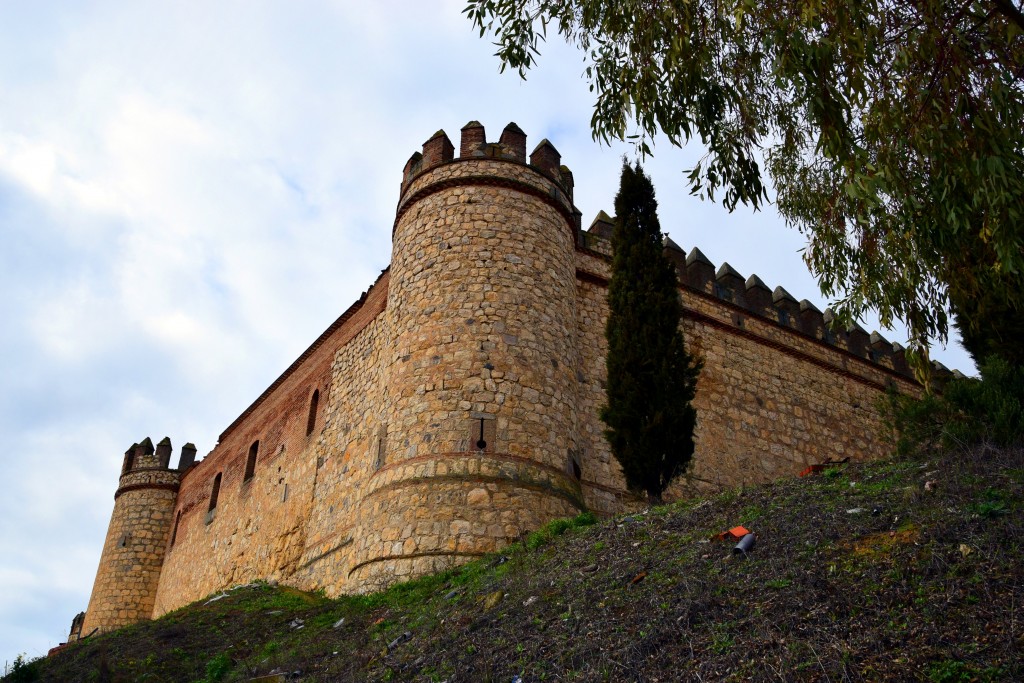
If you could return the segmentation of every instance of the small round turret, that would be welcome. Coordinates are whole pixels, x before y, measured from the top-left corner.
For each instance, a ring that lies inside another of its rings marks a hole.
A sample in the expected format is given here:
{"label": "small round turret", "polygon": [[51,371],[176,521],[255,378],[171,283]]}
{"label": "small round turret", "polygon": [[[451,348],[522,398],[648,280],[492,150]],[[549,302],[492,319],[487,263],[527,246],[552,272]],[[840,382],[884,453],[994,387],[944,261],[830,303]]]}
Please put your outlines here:
{"label": "small round turret", "polygon": [[85,636],[97,631],[107,631],[151,618],[154,600],[170,532],[181,472],[168,469],[172,448],[170,440],[165,437],[155,448],[148,437],[126,451],[118,488],[115,494],[115,503],[81,634]]}

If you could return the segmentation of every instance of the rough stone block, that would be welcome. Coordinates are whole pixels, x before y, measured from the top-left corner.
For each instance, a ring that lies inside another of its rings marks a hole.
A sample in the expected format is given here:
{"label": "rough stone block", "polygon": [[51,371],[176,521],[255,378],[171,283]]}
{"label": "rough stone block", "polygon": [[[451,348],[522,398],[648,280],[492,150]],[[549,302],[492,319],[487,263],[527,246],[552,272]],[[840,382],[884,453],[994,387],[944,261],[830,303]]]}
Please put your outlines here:
{"label": "rough stone block", "polygon": [[714,278],[715,269],[713,264],[698,248],[694,247],[687,256],[686,261],[686,283],[691,287],[700,291],[709,292]]}
{"label": "rough stone block", "polygon": [[500,144],[507,149],[512,159],[525,163],[526,159],[526,148],[527,136],[514,122],[510,122],[503,130],[500,139]]}
{"label": "rough stone block", "polygon": [[476,156],[482,156],[482,149],[486,142],[486,135],[484,126],[478,121],[473,120],[469,122],[461,129],[460,150],[460,158],[466,158]]}

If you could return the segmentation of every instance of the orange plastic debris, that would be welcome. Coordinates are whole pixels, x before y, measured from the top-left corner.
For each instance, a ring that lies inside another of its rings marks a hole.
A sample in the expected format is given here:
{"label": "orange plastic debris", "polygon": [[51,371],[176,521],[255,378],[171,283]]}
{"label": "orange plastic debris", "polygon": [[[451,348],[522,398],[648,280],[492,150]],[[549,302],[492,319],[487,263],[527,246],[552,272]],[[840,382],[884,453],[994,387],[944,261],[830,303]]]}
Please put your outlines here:
{"label": "orange plastic debris", "polygon": [[730,539],[738,540],[751,532],[742,526],[737,526],[728,530],[712,536],[712,540],[724,541]]}
{"label": "orange plastic debris", "polygon": [[823,463],[810,465],[800,472],[798,476],[803,477],[813,474],[819,474],[826,470],[829,466],[847,464],[850,460],[849,456],[839,460],[830,460]]}

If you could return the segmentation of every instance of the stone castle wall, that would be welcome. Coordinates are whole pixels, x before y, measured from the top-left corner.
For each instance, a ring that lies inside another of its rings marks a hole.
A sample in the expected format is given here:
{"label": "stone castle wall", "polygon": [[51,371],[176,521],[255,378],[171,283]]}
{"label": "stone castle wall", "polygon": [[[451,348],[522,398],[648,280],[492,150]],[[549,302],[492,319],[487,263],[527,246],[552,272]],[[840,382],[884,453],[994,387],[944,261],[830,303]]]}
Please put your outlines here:
{"label": "stone castle wall", "polygon": [[[178,528],[174,544],[168,549],[154,611],[158,615],[225,586],[261,579],[287,579],[297,570],[306,549],[323,447],[321,443],[335,391],[334,357],[339,348],[355,347],[386,306],[387,278],[384,274],[363,298],[343,314],[221,437],[219,444],[204,460],[183,474],[176,512]],[[251,478],[246,479],[246,466],[252,444],[259,442]],[[221,477],[216,509],[209,511],[213,483],[219,473]],[[359,360],[359,373],[372,376],[373,367]],[[310,428],[310,410],[314,391],[319,394]]]}
{"label": "stone castle wall", "polygon": [[[483,127],[473,121],[463,129],[459,155],[442,131],[406,164],[394,229],[391,267],[300,358],[221,435],[219,444],[201,463],[170,474],[180,478],[180,492],[165,491],[170,503],[147,491],[145,501],[119,496],[106,546],[146,521],[139,509],[155,509],[166,527],[157,586],[134,594],[107,589],[117,549],[104,550],[89,618],[104,628],[160,614],[228,586],[257,579],[272,579],[333,594],[373,589],[393,580],[446,567],[497,549],[551,519],[590,509],[605,516],[643,504],[626,490],[597,415],[604,400],[609,224],[601,218],[583,232],[572,200],[573,180],[554,147],[544,140],[527,159],[525,134],[510,123],[497,143],[486,143]],[[688,256],[671,242],[666,252],[679,268],[687,344],[706,361],[697,390],[697,444],[693,469],[668,493],[678,496],[728,485],[794,475],[809,464],[835,458],[869,459],[887,453],[874,403],[888,387],[915,394],[900,348],[858,329],[830,333],[826,315],[724,265],[717,271],[695,248]],[[110,611],[118,600],[138,603],[115,618]],[[210,510],[214,481],[220,481],[215,508]]]}
{"label": "stone castle wall", "polygon": [[[849,457],[855,461],[883,456],[890,449],[877,404],[890,387],[904,394],[919,395],[920,387],[908,374],[900,351],[876,335],[874,347],[862,343],[859,330],[838,334],[828,333],[823,314],[812,310],[796,301],[774,304],[770,289],[767,297],[756,298],[761,283],[748,293],[744,280],[727,266],[718,271],[730,275],[732,288],[724,286],[727,277],[716,278],[712,266],[686,257],[672,244],[680,271],[684,334],[688,350],[705,360],[694,401],[698,416],[694,462],[686,476],[669,490],[678,496],[797,474],[808,465]],[[606,287],[611,265],[597,253],[579,253],[580,305],[588,314],[581,328],[590,339],[581,345],[585,356],[584,366],[593,370],[593,379],[585,383],[580,412],[593,417],[583,430],[587,436],[584,478],[588,507],[601,511],[619,509],[623,483],[595,413],[604,399],[604,363],[606,348],[602,326],[607,317]],[[707,268],[703,275],[694,270]]]}

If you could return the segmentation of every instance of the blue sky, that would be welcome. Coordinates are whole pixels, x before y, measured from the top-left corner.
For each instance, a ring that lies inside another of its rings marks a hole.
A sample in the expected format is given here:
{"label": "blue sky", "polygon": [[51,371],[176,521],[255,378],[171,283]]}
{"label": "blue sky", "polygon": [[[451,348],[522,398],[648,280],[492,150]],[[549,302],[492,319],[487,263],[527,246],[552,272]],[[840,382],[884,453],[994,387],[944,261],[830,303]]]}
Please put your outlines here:
{"label": "blue sky", "polygon": [[[135,440],[170,436],[176,448],[193,440],[203,455],[214,447],[217,435],[366,288],[390,260],[390,235],[403,164],[440,127],[458,144],[458,130],[472,118],[483,122],[492,141],[511,120],[527,132],[529,149],[548,137],[575,174],[576,201],[587,225],[601,208],[611,212],[624,145],[601,147],[589,137],[590,102],[580,54],[551,42],[527,82],[499,70],[493,46],[470,28],[461,1],[279,2],[9,2],[0,4],[0,355],[0,482],[0,663],[23,651],[35,657],[65,638],[72,616],[86,607],[109,517],[122,454]],[[685,250],[697,245],[716,265],[722,262],[826,306],[799,257],[804,240],[772,211],[731,213],[687,195],[682,174],[701,154],[697,147],[678,150],[661,143],[645,165],[657,188],[662,226]],[[974,372],[968,357],[956,346],[933,353],[947,365]],[[905,342],[904,331],[885,333],[890,340]]]}

